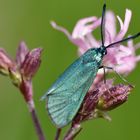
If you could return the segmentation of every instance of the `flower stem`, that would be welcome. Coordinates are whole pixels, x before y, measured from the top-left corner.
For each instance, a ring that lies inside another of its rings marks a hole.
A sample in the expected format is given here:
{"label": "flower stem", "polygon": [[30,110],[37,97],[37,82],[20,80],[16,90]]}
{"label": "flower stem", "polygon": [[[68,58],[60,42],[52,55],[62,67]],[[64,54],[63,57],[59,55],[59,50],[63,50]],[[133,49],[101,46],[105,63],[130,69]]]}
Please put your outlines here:
{"label": "flower stem", "polygon": [[36,132],[38,136],[39,140],[45,140],[45,138],[40,125],[37,115],[35,110],[32,110],[31,115],[32,115],[32,119],[34,123],[36,130]]}
{"label": "flower stem", "polygon": [[22,77],[22,81],[19,88],[24,97],[25,100],[28,106],[29,111],[31,114],[31,115],[34,125],[36,132],[37,136],[38,134],[38,139],[41,140],[45,140],[45,139],[40,123],[36,113],[34,102],[33,97],[32,99],[33,93],[32,82],[31,80],[27,80],[23,78]]}
{"label": "flower stem", "polygon": [[38,139],[41,140],[45,140],[45,138],[40,124],[39,120],[37,116],[36,111],[34,107],[34,102],[33,101],[29,103],[28,101],[29,110],[31,114],[32,119],[36,130],[37,136],[38,134]]}
{"label": "flower stem", "polygon": [[55,140],[59,140],[59,139],[61,132],[62,129],[60,128],[58,128],[56,132]]}

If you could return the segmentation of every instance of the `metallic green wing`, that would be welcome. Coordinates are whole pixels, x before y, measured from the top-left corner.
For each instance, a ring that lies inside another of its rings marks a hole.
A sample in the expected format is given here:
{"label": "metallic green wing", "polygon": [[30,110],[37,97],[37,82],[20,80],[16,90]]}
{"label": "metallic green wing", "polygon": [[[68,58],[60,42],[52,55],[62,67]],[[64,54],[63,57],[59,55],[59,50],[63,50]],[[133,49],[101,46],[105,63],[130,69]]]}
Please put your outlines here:
{"label": "metallic green wing", "polygon": [[47,106],[49,114],[51,118],[55,125],[59,128],[63,127],[72,121],[72,120],[76,114],[83,100],[93,81],[95,77],[97,72],[100,65],[100,62],[97,62],[95,58],[94,57],[94,53],[97,54],[93,49],[92,53],[91,51],[88,51],[78,59],[71,65],[68,68],[58,79],[49,90],[44,97],[47,96],[48,101],[47,102]]}

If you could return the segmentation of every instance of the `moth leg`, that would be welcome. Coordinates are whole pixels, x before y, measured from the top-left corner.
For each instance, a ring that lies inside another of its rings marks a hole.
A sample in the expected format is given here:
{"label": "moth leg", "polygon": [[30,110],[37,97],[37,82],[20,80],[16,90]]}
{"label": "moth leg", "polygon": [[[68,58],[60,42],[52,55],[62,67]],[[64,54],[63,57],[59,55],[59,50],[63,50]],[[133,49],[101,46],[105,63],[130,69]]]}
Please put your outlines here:
{"label": "moth leg", "polygon": [[[104,84],[106,84],[105,81],[106,83],[105,79],[106,81],[105,72],[105,68],[108,69],[113,70],[119,77],[119,78],[128,84],[131,85],[126,79],[119,74],[116,70],[111,67],[105,66],[100,66],[99,69],[103,68],[104,72]],[[115,99],[117,98],[113,96],[108,89],[107,89],[110,95],[111,96]]]}
{"label": "moth leg", "polygon": [[[99,69],[103,68],[104,74],[104,84],[106,84],[106,76],[105,69],[108,68],[108,67],[104,66],[100,66]],[[117,98],[113,96],[108,89],[107,89],[110,95],[111,96],[115,99]],[[110,67],[109,67],[110,69],[114,69]]]}
{"label": "moth leg", "polygon": [[104,82],[106,85],[106,74],[105,67],[103,67],[104,77]]}
{"label": "moth leg", "polygon": [[102,68],[104,68],[112,70],[118,75],[120,79],[124,81],[126,83],[130,85],[133,85],[127,81],[124,77],[117,72],[114,68],[106,66],[100,66],[99,69]]}
{"label": "moth leg", "polygon": [[104,76],[104,84],[106,84],[106,73],[105,68],[107,67],[103,66],[100,66],[99,69],[103,68]]}

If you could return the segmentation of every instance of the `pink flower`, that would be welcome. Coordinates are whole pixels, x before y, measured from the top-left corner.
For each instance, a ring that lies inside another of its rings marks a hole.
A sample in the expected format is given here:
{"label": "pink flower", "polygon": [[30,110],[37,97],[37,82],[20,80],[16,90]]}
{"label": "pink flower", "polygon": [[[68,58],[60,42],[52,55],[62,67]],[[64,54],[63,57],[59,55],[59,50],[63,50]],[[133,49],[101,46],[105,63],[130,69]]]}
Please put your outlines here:
{"label": "pink flower", "polygon": [[[101,22],[101,18],[98,18],[94,16],[90,17],[79,20],[75,26],[73,31],[71,35],[66,29],[62,27],[57,25],[55,22],[51,22],[51,25],[56,29],[64,33],[68,38],[71,42],[78,46],[78,51],[80,56],[81,55],[89,49],[95,47],[100,47],[101,45],[101,41],[96,39],[92,33],[96,28],[100,27]],[[135,53],[136,49],[132,42],[133,41],[128,41],[128,42],[127,46],[122,45],[117,43],[116,47],[110,48],[108,48],[108,52],[106,56],[104,57],[103,61],[103,65],[113,67],[118,73],[123,74],[129,74],[135,67],[137,63],[140,59],[140,56],[136,56]],[[111,10],[106,12],[105,29],[105,44],[106,46],[112,43],[123,39],[128,29],[132,14],[131,10],[126,9],[125,18],[123,23],[122,19],[118,16],[117,16],[120,26],[120,30],[117,34],[116,31],[116,19],[114,14]],[[101,70],[100,69],[95,80],[97,82],[103,78],[103,71]]]}
{"label": "pink flower", "polygon": [[25,43],[23,42],[21,42],[17,50],[16,59],[15,61],[10,58],[5,51],[1,48],[0,49],[0,71],[1,73],[6,75],[10,77],[14,85],[19,88],[25,99],[29,104],[32,103],[32,95],[33,97],[32,88],[32,79],[33,77],[36,73],[39,68],[41,61],[41,55],[42,49],[40,48],[36,48],[30,51],[28,49]]}

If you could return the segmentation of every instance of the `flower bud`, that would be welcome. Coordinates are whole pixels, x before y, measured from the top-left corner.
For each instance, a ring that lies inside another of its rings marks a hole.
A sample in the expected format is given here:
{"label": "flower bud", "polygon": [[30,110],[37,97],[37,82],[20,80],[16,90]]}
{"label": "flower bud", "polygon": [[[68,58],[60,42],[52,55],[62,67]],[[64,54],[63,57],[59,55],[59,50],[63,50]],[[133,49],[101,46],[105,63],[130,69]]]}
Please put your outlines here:
{"label": "flower bud", "polygon": [[29,51],[25,43],[25,42],[22,41],[19,45],[19,46],[17,50],[16,59],[16,63],[18,66],[19,68],[25,59],[25,57]]}
{"label": "flower bud", "polygon": [[23,76],[25,78],[29,80],[32,78],[37,71],[40,65],[41,61],[41,58],[40,60],[42,50],[41,48],[37,48],[35,49],[34,49],[28,53],[25,57],[25,59],[23,63],[22,62],[21,67],[20,69],[21,73]]}
{"label": "flower bud", "polygon": [[109,121],[111,120],[110,116],[107,113],[107,111],[111,110],[119,106],[125,102],[126,100],[127,102],[128,95],[130,91],[131,91],[133,87],[130,85],[125,85],[121,84],[115,85],[113,87],[113,80],[107,80],[105,85],[103,82],[103,81],[99,83],[98,84],[94,90],[89,90],[85,97],[81,106],[78,112],[73,120],[72,125],[73,127],[75,124],[79,124],[84,121],[97,118],[103,118]]}
{"label": "flower bud", "polygon": [[15,65],[15,64],[12,60],[11,58],[10,60],[10,58],[2,48],[0,48],[0,73],[4,74],[5,75],[9,75],[9,68],[13,68]]}
{"label": "flower bud", "polygon": [[105,91],[104,91],[102,95],[98,95],[100,96],[99,99],[98,103],[97,108],[101,110],[111,110],[119,106],[125,102],[127,101],[128,95],[130,91],[131,91],[133,87],[129,85],[118,84],[120,85],[113,86]]}

